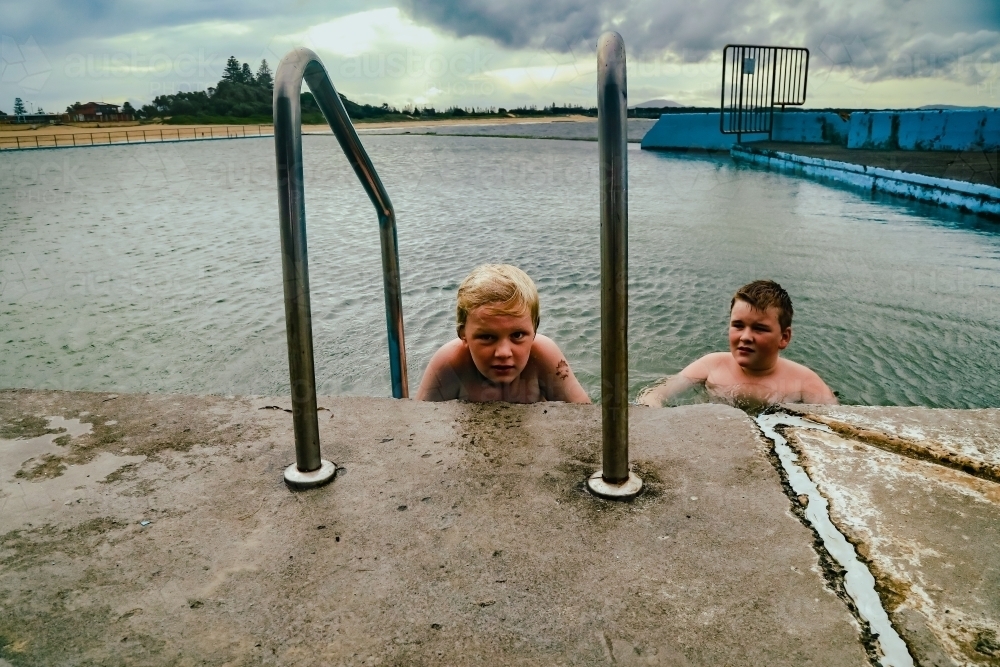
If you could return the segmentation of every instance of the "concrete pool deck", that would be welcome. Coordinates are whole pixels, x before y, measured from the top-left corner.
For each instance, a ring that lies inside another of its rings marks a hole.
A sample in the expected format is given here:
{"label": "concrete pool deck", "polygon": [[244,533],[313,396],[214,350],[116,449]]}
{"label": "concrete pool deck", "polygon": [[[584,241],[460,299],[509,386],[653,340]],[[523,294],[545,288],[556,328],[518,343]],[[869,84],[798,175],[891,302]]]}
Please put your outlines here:
{"label": "concrete pool deck", "polygon": [[[785,489],[767,442],[744,412],[720,405],[633,409],[630,456],[649,488],[626,505],[595,499],[583,490],[583,479],[600,465],[598,406],[426,403],[369,398],[321,398],[322,454],[342,468],[331,486],[295,494],[282,485],[282,468],[294,459],[287,399],[3,390],[0,399],[0,665],[103,664],[462,664],[865,665],[876,655],[877,643],[860,625],[832,564]],[[920,524],[905,534],[885,531],[867,548],[868,533],[855,529],[860,551],[891,573],[894,543],[923,555],[925,567],[906,571],[936,601],[902,617],[897,599],[882,595],[888,609],[918,630],[899,629],[919,664],[940,664],[951,648],[934,633],[959,609],[972,638],[968,664],[997,664],[998,561],[992,553],[998,521],[996,482],[946,468],[984,485],[975,500],[928,481],[928,501],[920,505]],[[997,454],[998,411],[977,411],[971,423],[957,411],[927,411],[919,419],[936,444],[987,457]],[[937,543],[955,524],[954,501],[979,512],[959,543],[961,563]],[[887,413],[867,426],[901,438],[916,438],[913,424]],[[819,483],[868,497],[870,479],[828,476]],[[835,414],[808,405],[805,412],[849,423],[850,408]],[[927,549],[937,549],[954,568],[931,568]],[[960,441],[943,436],[954,431],[950,418],[967,430]],[[835,518],[855,511],[832,506]]]}

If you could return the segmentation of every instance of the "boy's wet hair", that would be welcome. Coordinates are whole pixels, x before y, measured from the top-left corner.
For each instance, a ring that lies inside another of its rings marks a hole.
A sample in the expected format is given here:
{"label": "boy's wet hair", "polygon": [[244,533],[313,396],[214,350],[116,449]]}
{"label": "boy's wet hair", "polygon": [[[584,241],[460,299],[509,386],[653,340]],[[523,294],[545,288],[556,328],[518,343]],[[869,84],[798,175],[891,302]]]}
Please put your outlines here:
{"label": "boy's wet hair", "polygon": [[793,311],[792,302],[787,292],[777,283],[771,280],[757,280],[740,287],[732,297],[730,311],[734,307],[737,300],[744,301],[756,310],[763,312],[768,308],[774,306],[778,311],[778,322],[782,331],[791,326]]}
{"label": "boy's wet hair", "polygon": [[466,323],[469,312],[480,306],[490,304],[500,313],[517,316],[529,311],[536,332],[540,321],[539,296],[535,285],[527,274],[515,266],[504,264],[486,264],[476,268],[463,280],[458,289],[456,316],[456,327],[459,333]]}

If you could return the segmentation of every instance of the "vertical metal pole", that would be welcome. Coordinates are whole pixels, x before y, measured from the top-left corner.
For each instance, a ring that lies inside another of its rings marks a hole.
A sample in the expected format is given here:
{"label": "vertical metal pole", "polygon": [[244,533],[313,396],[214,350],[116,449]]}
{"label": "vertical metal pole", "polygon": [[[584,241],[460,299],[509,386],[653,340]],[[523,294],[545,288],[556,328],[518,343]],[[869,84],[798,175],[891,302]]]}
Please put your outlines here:
{"label": "vertical metal pole", "polygon": [[602,469],[588,479],[588,488],[600,497],[623,499],[634,497],[641,490],[642,480],[629,471],[628,448],[628,357],[627,338],[628,244],[627,175],[627,102],[626,57],[623,39],[617,32],[607,32],[600,37],[597,50],[598,100],[598,137],[601,219],[601,275]]}
{"label": "vertical metal pole", "polygon": [[722,78],[721,82],[720,105],[720,132],[725,132],[725,119],[726,115],[725,98],[726,66],[727,54],[730,47],[726,46],[723,53]]}
{"label": "vertical metal pole", "polygon": [[772,72],[770,96],[770,115],[769,140],[773,140],[773,126],[775,99],[775,87],[778,81],[777,76],[777,55],[778,53],[776,49],[772,49],[772,63],[771,61]]}
{"label": "vertical metal pole", "polygon": [[[296,487],[315,486],[332,480],[336,466],[321,459],[313,354],[304,193],[304,185],[300,125],[300,105],[295,103],[276,86],[274,98],[275,144],[279,205],[279,220],[285,304],[286,326],[296,458],[295,471],[291,465],[285,474],[286,482]],[[300,74],[292,84],[296,98],[302,81]],[[317,473],[321,473],[315,483],[308,483]]]}

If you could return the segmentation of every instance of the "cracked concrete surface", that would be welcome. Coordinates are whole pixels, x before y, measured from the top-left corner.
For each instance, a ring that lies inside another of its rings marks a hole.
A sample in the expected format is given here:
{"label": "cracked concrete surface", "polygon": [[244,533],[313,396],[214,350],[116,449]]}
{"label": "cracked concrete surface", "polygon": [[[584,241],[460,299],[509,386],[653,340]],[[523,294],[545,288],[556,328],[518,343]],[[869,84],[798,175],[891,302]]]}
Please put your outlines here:
{"label": "cracked concrete surface", "polygon": [[862,432],[835,427],[836,435],[803,429],[789,429],[790,441],[798,451],[804,467],[830,503],[831,518],[865,558],[878,583],[878,591],[893,622],[919,665],[1000,665],[1000,562],[995,549],[1000,540],[1000,484],[988,477],[963,471],[952,465],[958,456],[990,465],[1000,459],[1000,410],[961,411],[914,408],[807,407],[793,409],[828,424],[848,424]]}
{"label": "cracked concrete surface", "polygon": [[[0,545],[0,659],[18,667],[33,665],[470,664],[867,665],[857,623],[823,577],[810,531],[794,516],[757,427],[742,412],[716,404],[632,412],[631,454],[648,490],[632,503],[613,503],[588,496],[582,481],[599,466],[599,407],[569,405],[431,404],[385,399],[320,399],[323,454],[343,468],[331,486],[295,494],[283,486],[281,469],[293,459],[291,415],[264,406],[288,407],[286,399],[266,399],[1,391],[0,427],[28,417],[77,419],[93,429],[54,446],[66,468],[59,475],[16,478],[25,461],[0,469],[0,491],[9,500],[25,485],[50,500],[33,508],[4,505]],[[0,452],[24,446],[25,439],[0,440]]]}

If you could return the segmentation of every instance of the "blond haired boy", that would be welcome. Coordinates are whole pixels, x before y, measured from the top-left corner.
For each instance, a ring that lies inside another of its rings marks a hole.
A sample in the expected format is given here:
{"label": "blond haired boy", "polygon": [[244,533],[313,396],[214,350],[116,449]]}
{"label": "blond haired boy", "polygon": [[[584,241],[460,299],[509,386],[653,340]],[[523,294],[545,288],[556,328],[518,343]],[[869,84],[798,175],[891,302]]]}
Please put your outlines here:
{"label": "blond haired boy", "polygon": [[558,346],[549,338],[536,333],[540,318],[538,293],[533,281],[521,270],[511,265],[489,264],[475,268],[460,285],[457,298],[456,322],[458,338],[443,345],[433,356],[425,372],[417,394],[417,400],[440,401],[456,399],[475,402],[498,401],[517,403],[531,403],[541,401],[558,401],[590,403],[589,397],[578,382]]}
{"label": "blond haired boy", "polygon": [[838,403],[837,398],[817,374],[805,366],[780,357],[779,352],[786,348],[791,340],[792,302],[787,292],[772,280],[758,280],[741,287],[732,298],[728,338],[730,351],[707,354],[684,368],[679,374],[641,392],[637,402],[658,408],[667,400],[698,384],[703,384],[711,395],[742,406],[754,406],[782,403]]}

